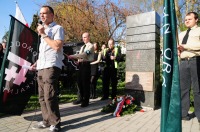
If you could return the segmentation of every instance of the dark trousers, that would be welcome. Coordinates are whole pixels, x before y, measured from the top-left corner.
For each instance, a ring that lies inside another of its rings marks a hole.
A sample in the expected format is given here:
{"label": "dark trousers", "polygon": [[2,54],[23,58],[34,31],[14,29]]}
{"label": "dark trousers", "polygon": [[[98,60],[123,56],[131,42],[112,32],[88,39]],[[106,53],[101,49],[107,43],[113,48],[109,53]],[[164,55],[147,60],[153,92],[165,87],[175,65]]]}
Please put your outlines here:
{"label": "dark trousers", "polygon": [[180,84],[181,88],[182,112],[182,117],[183,117],[187,116],[190,106],[190,88],[194,89],[193,90],[194,98],[194,104],[195,114],[199,121],[200,119],[200,84],[200,58],[198,58],[194,57],[196,58],[192,58],[189,60],[181,60],[180,63],[180,68],[179,66],[180,72]]}
{"label": "dark trousers", "polygon": [[99,77],[99,75],[93,75],[91,76],[90,85],[90,98],[94,98],[92,99],[96,98],[96,89],[97,81]]}
{"label": "dark trousers", "polygon": [[89,103],[90,93],[90,79],[91,71],[90,62],[80,62],[79,64],[78,79],[78,85],[80,92],[80,96],[81,102],[86,104]]}
{"label": "dark trousers", "polygon": [[58,90],[57,83],[58,85],[58,80],[60,75],[61,69],[60,69],[56,67],[53,67],[44,69],[38,71],[38,85],[39,97],[39,101],[41,108],[42,113],[43,121],[45,124],[54,125],[56,125],[61,121],[60,116],[57,94]]}
{"label": "dark trousers", "polygon": [[117,78],[117,69],[115,68],[110,67],[106,67],[103,72],[102,81],[103,79],[103,96],[104,98],[108,98],[109,96],[109,91],[110,81],[111,83],[112,91],[111,95],[112,99],[116,97],[117,91],[117,81],[118,83]]}

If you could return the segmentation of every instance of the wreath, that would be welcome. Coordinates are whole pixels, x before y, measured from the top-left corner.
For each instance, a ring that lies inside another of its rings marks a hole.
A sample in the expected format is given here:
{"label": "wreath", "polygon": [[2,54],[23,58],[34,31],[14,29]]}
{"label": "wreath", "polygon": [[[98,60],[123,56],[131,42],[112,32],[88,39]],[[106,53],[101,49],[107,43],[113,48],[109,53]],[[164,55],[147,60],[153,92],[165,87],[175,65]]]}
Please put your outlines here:
{"label": "wreath", "polygon": [[113,113],[113,116],[117,117],[129,114],[132,114],[136,112],[137,111],[141,110],[141,107],[138,107],[134,102],[135,99],[130,95],[126,95],[124,96],[118,96],[113,99],[110,104],[107,105],[102,108],[101,112],[109,113]]}

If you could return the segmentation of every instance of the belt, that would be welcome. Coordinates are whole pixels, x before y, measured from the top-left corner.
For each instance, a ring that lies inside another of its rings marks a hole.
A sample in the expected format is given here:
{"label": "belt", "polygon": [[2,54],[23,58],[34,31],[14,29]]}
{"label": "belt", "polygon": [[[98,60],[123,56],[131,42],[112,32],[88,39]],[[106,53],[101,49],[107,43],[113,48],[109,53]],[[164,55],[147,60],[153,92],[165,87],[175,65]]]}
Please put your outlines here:
{"label": "belt", "polygon": [[82,61],[78,63],[86,64],[84,63],[90,63],[90,61]]}
{"label": "belt", "polygon": [[200,56],[193,56],[195,57],[192,57],[188,58],[190,57],[186,58],[181,58],[181,61],[186,61],[193,60],[200,59]]}

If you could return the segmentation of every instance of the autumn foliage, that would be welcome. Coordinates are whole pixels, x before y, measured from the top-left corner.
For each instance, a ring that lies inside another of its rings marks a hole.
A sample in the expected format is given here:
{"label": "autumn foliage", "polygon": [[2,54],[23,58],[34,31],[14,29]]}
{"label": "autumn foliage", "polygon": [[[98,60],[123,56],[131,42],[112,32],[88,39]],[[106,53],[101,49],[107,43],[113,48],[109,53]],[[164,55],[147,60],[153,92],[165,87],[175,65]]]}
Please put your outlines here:
{"label": "autumn foliage", "polygon": [[57,3],[53,5],[52,5],[54,9],[55,15],[55,21],[64,27],[65,31],[65,40],[66,42],[81,41],[81,34],[84,32],[89,32],[91,36],[91,41],[94,42],[99,42],[100,44],[107,43],[108,39],[112,37],[118,40],[122,39],[120,37],[124,36],[125,31],[126,27],[125,24],[126,20],[126,16],[130,15],[130,14],[134,15],[134,10],[131,10],[134,8],[127,8],[129,7],[119,3],[114,3],[109,0],[102,1],[100,2],[96,1],[84,0],[76,1],[78,0],[72,0],[70,1]]}

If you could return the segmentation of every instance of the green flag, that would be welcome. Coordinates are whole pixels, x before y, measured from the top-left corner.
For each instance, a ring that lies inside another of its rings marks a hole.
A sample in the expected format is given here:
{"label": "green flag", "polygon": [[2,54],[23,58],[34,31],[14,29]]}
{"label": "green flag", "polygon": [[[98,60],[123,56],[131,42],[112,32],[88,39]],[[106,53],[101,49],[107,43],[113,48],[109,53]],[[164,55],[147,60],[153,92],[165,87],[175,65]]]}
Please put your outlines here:
{"label": "green flag", "polygon": [[161,116],[161,132],[181,132],[182,130],[181,117],[181,103],[180,86],[178,61],[177,48],[177,40],[176,36],[177,32],[176,23],[176,16],[175,11],[174,0],[164,0],[163,17],[163,66],[162,70],[163,72],[162,95]]}

